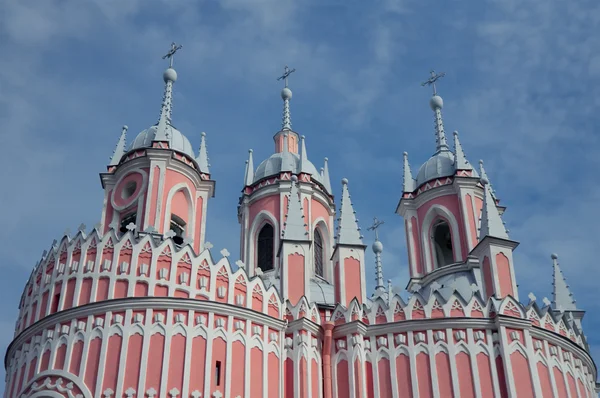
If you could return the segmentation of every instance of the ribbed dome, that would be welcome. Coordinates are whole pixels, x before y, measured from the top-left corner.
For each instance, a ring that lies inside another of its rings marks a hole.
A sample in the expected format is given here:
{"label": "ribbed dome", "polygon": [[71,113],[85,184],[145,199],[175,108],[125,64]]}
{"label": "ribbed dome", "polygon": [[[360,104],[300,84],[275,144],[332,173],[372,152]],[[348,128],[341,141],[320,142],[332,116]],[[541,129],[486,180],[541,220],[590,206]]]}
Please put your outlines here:
{"label": "ribbed dome", "polygon": [[417,187],[427,182],[437,178],[451,176],[455,174],[454,155],[448,151],[440,151],[434,155],[420,167],[417,177]]}
{"label": "ribbed dome", "polygon": [[[177,129],[167,124],[166,129],[166,133],[168,138],[169,146],[172,149],[186,154],[193,159],[195,158],[193,147],[187,138]],[[155,125],[139,133],[130,146],[128,150],[139,148],[147,148],[152,147],[152,143],[154,140],[159,126]]]}
{"label": "ribbed dome", "polygon": [[[270,176],[277,175],[282,172],[287,171],[297,174],[300,172],[300,155],[290,152],[278,152],[280,153],[275,153],[261,163],[256,170],[254,177],[254,182]],[[315,166],[310,161],[306,160],[304,166],[305,172],[311,174],[313,179],[317,180],[318,182],[322,182],[321,177]]]}

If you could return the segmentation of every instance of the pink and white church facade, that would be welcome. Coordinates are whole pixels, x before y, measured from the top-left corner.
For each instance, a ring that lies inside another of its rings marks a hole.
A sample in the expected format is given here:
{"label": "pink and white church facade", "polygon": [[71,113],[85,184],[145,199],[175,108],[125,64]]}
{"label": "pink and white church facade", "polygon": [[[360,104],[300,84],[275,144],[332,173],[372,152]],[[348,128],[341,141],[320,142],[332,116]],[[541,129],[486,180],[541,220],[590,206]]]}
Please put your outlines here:
{"label": "pink and white church facade", "polygon": [[[384,281],[381,261],[383,246],[377,237],[372,244],[376,264],[365,264],[366,246],[350,199],[348,179],[334,189],[330,180],[327,159],[320,170],[308,159],[306,139],[292,128],[290,109],[292,93],[285,78],[282,128],[274,136],[275,152],[256,167],[250,150],[237,214],[241,228],[239,260],[226,249],[216,252],[205,239],[208,205],[215,193],[204,132],[198,154],[171,120],[172,89],[178,76],[171,64],[163,75],[165,86],[159,121],[127,143],[125,126],[106,171],[100,174],[105,197],[99,225],[87,232],[85,226],[53,243],[34,268],[22,294],[14,337],[4,358],[7,372],[5,397],[156,398],[241,398],[552,397],[597,397],[596,370],[582,327],[583,310],[577,307],[554,254],[549,265],[554,270],[553,299],[538,303],[532,293],[525,300],[518,290],[512,253],[518,244],[510,238],[501,218],[504,211],[482,165],[476,170],[466,157],[456,132],[450,148],[442,121],[443,99],[435,92],[429,103],[434,113],[436,145],[434,155],[420,167],[414,179],[404,152],[403,190],[396,211],[405,225],[409,267],[408,300]],[[376,270],[376,290],[368,292],[365,273]]]}

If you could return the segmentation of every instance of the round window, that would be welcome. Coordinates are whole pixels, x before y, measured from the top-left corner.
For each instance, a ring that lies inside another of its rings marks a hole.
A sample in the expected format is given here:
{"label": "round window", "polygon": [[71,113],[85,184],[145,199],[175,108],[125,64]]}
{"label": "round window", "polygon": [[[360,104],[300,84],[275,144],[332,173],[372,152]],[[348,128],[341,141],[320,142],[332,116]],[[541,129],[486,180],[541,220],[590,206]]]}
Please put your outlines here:
{"label": "round window", "polygon": [[129,181],[125,186],[122,191],[122,198],[125,199],[129,199],[135,192],[137,188],[137,183],[134,181]]}

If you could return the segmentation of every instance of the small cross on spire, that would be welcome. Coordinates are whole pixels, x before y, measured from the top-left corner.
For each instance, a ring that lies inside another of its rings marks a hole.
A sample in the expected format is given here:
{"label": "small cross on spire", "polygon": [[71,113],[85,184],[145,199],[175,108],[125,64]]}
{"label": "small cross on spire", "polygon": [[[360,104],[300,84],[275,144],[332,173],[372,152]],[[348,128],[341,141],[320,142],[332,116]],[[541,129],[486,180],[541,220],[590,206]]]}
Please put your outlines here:
{"label": "small cross on spire", "polygon": [[284,74],[276,79],[278,80],[278,81],[283,79],[286,89],[288,86],[288,78],[290,74],[296,71],[294,67],[294,69],[288,69],[290,68],[286,65],[284,69]]}
{"label": "small cross on spire", "polygon": [[433,96],[437,95],[436,86],[435,84],[437,80],[445,76],[445,72],[442,72],[438,74],[436,74],[434,70],[430,70],[430,78],[426,81],[421,84],[422,86],[426,86],[427,85],[432,86],[433,90]]}
{"label": "small cross on spire", "polygon": [[373,218],[374,221],[372,226],[367,229],[367,230],[376,232],[375,233],[375,238],[377,242],[378,240],[378,229],[383,223],[384,225],[384,221],[378,220],[377,216]]}
{"label": "small cross on spire", "polygon": [[171,47],[168,53],[163,56],[162,59],[169,59],[169,68],[172,68],[173,64],[173,59],[176,52],[182,48],[182,45],[178,45],[174,42],[171,42]]}

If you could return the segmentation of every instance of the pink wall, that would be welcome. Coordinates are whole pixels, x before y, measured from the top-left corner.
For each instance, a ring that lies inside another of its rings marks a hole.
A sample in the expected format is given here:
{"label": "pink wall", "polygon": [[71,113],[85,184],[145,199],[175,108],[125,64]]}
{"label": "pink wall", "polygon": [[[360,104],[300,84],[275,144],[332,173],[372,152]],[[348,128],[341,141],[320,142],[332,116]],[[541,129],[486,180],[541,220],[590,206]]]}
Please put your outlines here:
{"label": "pink wall", "polygon": [[160,391],[163,360],[165,344],[165,337],[159,333],[155,333],[150,339],[150,346],[147,359],[146,382],[145,391],[153,387],[156,391]]}
{"label": "pink wall", "polygon": [[[473,382],[472,370],[470,357],[466,352],[461,352],[456,355],[456,365],[459,381],[459,389],[461,398],[466,398],[475,397],[475,388]],[[481,381],[481,375],[480,378]]]}
{"label": "pink wall", "polygon": [[[213,340],[213,348],[212,363],[209,363],[210,368],[210,374],[212,379],[210,382],[212,392],[218,390],[222,392],[224,391],[225,382],[227,375],[225,371],[226,369],[226,355],[227,343],[220,337]],[[217,361],[221,362],[220,363],[220,380],[217,386],[217,376],[216,369]],[[208,373],[208,369],[204,370],[209,374]]]}
{"label": "pink wall", "polygon": [[493,397],[493,382],[491,368],[490,360],[488,356],[483,353],[478,353],[476,359],[477,357],[477,363],[480,382],[481,394],[482,397]]}
{"label": "pink wall", "polygon": [[484,280],[487,298],[493,296],[495,292],[494,289],[493,281],[492,276],[492,270],[490,260],[486,255],[483,260],[483,264],[482,264]]}
{"label": "pink wall", "polygon": [[344,305],[348,306],[352,299],[356,297],[360,303],[362,302],[361,287],[361,278],[360,261],[354,258],[344,258],[344,271],[345,277],[344,281],[345,285],[346,301]]}
{"label": "pink wall", "polygon": [[84,381],[90,391],[94,392],[96,388],[97,375],[99,367],[99,363],[101,346],[102,341],[99,337],[92,340],[89,344],[89,348],[86,357],[85,376]]}
{"label": "pink wall", "polygon": [[508,258],[502,253],[497,253],[496,258],[497,274],[499,279],[500,291],[499,297],[504,297],[508,295],[514,296],[513,287],[513,283],[511,273],[510,264]]}
{"label": "pink wall", "polygon": [[278,357],[273,353],[269,353],[268,358],[268,369],[269,377],[267,378],[268,386],[268,398],[279,398],[280,394],[279,390],[280,382],[280,372],[279,365],[280,361]]}
{"label": "pink wall", "polygon": [[450,398],[453,397],[452,382],[452,374],[451,376],[449,357],[447,353],[443,352],[440,352],[435,355],[436,371],[437,371],[438,387],[439,393],[441,397],[446,397]]}
{"label": "pink wall", "polygon": [[500,394],[501,398],[505,398],[508,397],[508,391],[507,387],[505,374],[502,357],[499,354],[495,359],[496,364],[496,368],[498,379]]}
{"label": "pink wall", "polygon": [[510,358],[515,386],[518,386],[519,396],[526,397],[534,397],[534,393],[531,375],[529,370],[527,358],[519,351],[514,351],[510,356]]}
{"label": "pink wall", "polygon": [[295,378],[294,365],[293,361],[289,358],[287,358],[284,363],[284,385],[285,397],[294,397],[294,382]]}
{"label": "pink wall", "polygon": [[543,397],[553,397],[553,393],[552,388],[549,372],[547,368],[541,361],[537,363],[537,370],[540,383],[542,391]]}
{"label": "pink wall", "polygon": [[204,216],[203,209],[203,199],[204,198],[200,197],[197,199],[196,206],[195,220],[196,226],[195,224],[194,241],[194,249],[198,254],[200,251],[200,247],[202,239],[202,233],[201,229]]}
{"label": "pink wall", "polygon": [[393,390],[391,382],[391,372],[390,361],[386,358],[382,358],[378,363],[379,387],[379,397],[393,397]]}
{"label": "pink wall", "polygon": [[127,372],[125,372],[123,384],[124,389],[133,388],[137,390],[138,382],[140,374],[141,358],[143,339],[142,335],[139,334],[135,334],[129,337],[128,342],[126,365]]}
{"label": "pink wall", "polygon": [[420,229],[418,225],[416,217],[412,217],[410,221],[412,224],[412,236],[414,244],[414,254],[416,262],[416,270],[419,275],[424,275],[425,269],[421,255],[421,250],[422,246],[420,241],[419,234]]}
{"label": "pink wall", "polygon": [[293,305],[295,305],[305,293],[305,288],[304,284],[305,280],[305,257],[299,254],[296,253],[288,255],[288,273],[289,277],[288,282],[288,298]]}
{"label": "pink wall", "polygon": [[[166,208],[167,200],[169,193],[174,186],[182,183],[186,185],[189,189],[193,197],[195,195],[196,189],[194,185],[190,179],[177,171],[168,169],[167,168],[164,184],[161,201],[163,208],[161,215],[160,222],[159,226],[155,226],[158,230],[162,229],[165,221],[165,217],[170,217],[170,214],[166,214]],[[174,212],[173,203],[173,197],[171,203],[172,208],[172,212]],[[180,215],[185,221],[188,217],[186,216],[185,218]]]}
{"label": "pink wall", "polygon": [[163,227],[159,225],[155,225],[155,222],[158,210],[159,185],[160,181],[161,173],[159,166],[155,166],[153,170],[152,183],[151,196],[150,203],[149,216],[148,220],[149,226],[154,226],[158,230]]}
{"label": "pink wall", "polygon": [[252,203],[249,208],[249,224],[251,226],[258,213],[264,210],[271,214],[276,220],[279,220],[280,204],[280,197],[278,193],[262,198]]}
{"label": "pink wall", "polygon": [[560,397],[566,397],[568,396],[566,387],[562,372],[560,371],[558,367],[553,367],[553,372],[556,385],[557,389],[557,391]]}
{"label": "pink wall", "polygon": [[[263,352],[258,348],[254,347],[251,351],[251,358],[250,381],[251,390],[250,395],[252,397],[261,397],[263,394]],[[241,371],[240,369],[242,375],[244,367],[242,366]],[[232,392],[232,396],[236,396],[236,394]],[[243,396],[243,392],[238,393]]]}
{"label": "pink wall", "polygon": [[416,361],[419,398],[424,398],[433,397],[433,393],[431,379],[431,371],[429,361],[429,355],[422,352],[417,354]]}
{"label": "pink wall", "polygon": [[398,384],[399,396],[401,398],[412,398],[412,384],[410,366],[410,360],[408,356],[403,354],[401,354],[396,357],[396,372]]}
{"label": "pink wall", "polygon": [[203,391],[204,387],[205,373],[206,338],[199,336],[193,338],[192,345],[192,357],[189,378],[189,385],[190,391],[198,390],[199,391]]}
{"label": "pink wall", "polygon": [[[467,210],[468,219],[469,225],[469,231],[471,235],[472,242],[474,242],[474,246],[478,242],[477,224],[476,219],[473,208],[473,200],[471,194],[465,194],[465,206]],[[476,218],[479,219],[479,214]]]}
{"label": "pink wall", "polygon": [[180,334],[177,334],[171,338],[169,345],[170,351],[170,356],[168,374],[167,392],[174,388],[175,388],[181,391],[183,387],[184,369],[184,364],[186,341],[186,337]]}
{"label": "pink wall", "polygon": [[116,391],[117,381],[119,371],[120,357],[122,341],[122,337],[118,335],[113,335],[109,337],[104,369],[104,379],[102,387],[102,392],[109,388]]}

